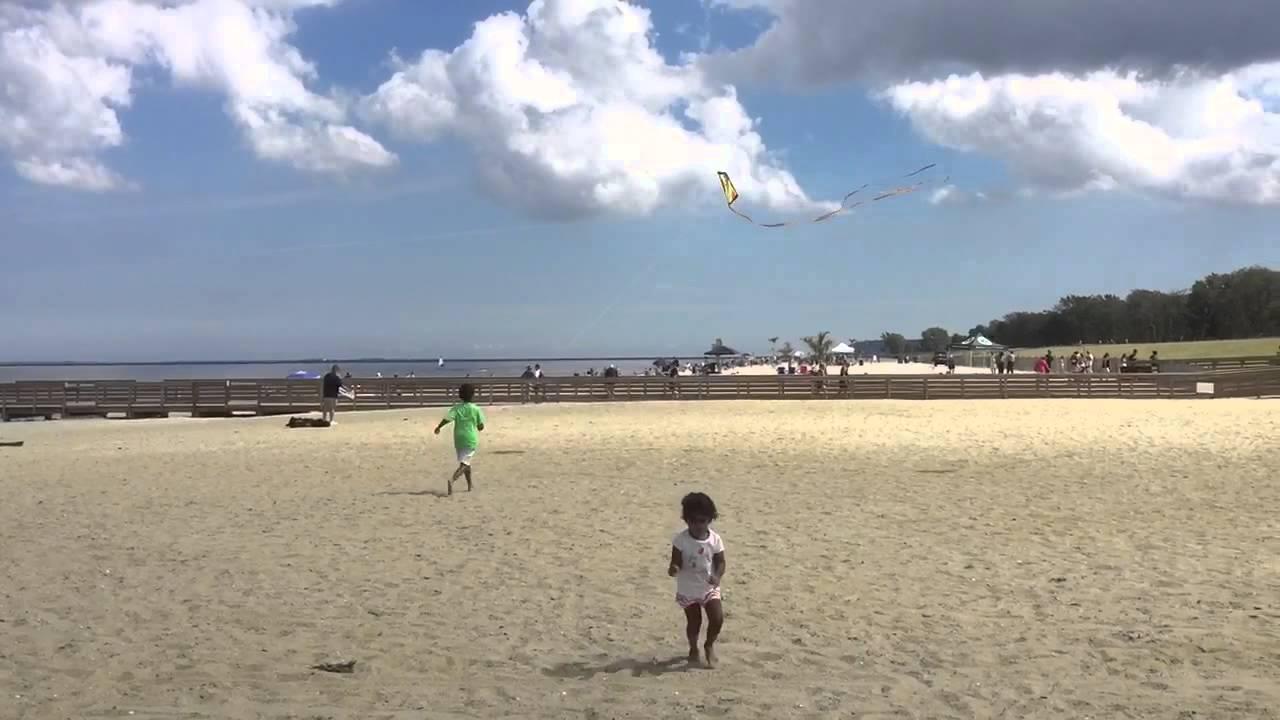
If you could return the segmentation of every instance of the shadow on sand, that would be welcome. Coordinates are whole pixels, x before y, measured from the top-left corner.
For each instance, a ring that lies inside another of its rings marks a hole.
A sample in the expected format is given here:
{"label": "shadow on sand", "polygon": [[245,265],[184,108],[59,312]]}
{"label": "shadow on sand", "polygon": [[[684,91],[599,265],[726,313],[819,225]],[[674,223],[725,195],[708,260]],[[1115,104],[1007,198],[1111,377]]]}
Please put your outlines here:
{"label": "shadow on sand", "polygon": [[448,493],[444,490],[432,489],[417,491],[387,491],[374,493],[375,496],[426,496],[440,498],[444,498],[448,497]]}
{"label": "shadow on sand", "polygon": [[544,675],[558,678],[587,680],[601,674],[614,674],[627,671],[634,677],[657,676],[690,670],[686,656],[679,656],[668,659],[661,660],[657,658],[641,659],[631,658],[619,660],[603,664],[597,664],[582,662],[572,662],[560,664],[543,670]]}

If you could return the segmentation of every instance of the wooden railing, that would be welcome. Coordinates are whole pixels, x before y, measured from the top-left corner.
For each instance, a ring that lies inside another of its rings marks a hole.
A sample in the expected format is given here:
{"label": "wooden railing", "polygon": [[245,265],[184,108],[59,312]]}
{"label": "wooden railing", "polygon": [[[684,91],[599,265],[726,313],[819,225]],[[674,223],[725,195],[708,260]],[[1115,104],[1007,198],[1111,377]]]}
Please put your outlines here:
{"label": "wooden railing", "polygon": [[[1280,368],[1280,354],[1265,356],[1252,356],[1232,358],[1161,358],[1158,362],[1162,370],[1167,372],[1210,371],[1237,369],[1258,369],[1272,367]],[[1018,370],[1031,371],[1039,355],[1018,355],[1015,364]],[[1094,358],[1094,372],[1101,372],[1103,360],[1100,355]],[[1112,372],[1119,372],[1120,360],[1119,356],[1112,356]],[[1060,357],[1069,362],[1070,350],[1064,354],[1056,354],[1054,362]],[[1149,357],[1139,357],[1138,362],[1144,365],[1149,362]]]}
{"label": "wooden railing", "polygon": [[[339,400],[344,411],[446,406],[456,402],[458,388],[464,381],[475,384],[479,403],[769,399],[902,399],[907,400],[1045,398],[1179,398],[1280,396],[1280,367],[1210,372],[1139,374],[890,375],[812,376],[742,375],[695,377],[546,378],[538,385],[518,378],[376,378],[347,380],[356,396]],[[208,416],[299,413],[319,410],[322,390],[318,380],[213,380],[18,382],[0,383],[0,418],[123,415],[127,417],[165,416],[174,413]]]}

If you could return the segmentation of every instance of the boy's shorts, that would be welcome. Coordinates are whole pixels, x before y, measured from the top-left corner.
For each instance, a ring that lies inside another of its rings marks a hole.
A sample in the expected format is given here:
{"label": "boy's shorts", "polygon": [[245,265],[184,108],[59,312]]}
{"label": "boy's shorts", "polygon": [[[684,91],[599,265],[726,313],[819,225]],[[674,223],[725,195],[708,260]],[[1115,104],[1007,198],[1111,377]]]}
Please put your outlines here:
{"label": "boy's shorts", "polygon": [[475,449],[456,448],[457,459],[460,464],[470,466],[476,451]]}

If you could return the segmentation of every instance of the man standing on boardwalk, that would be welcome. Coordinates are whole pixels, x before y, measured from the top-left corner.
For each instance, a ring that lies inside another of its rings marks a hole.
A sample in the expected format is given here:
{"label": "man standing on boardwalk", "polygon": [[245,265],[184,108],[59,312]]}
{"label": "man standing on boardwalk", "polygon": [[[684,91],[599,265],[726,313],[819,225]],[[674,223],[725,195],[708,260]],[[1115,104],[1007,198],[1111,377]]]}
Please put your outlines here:
{"label": "man standing on boardwalk", "polygon": [[331,424],[334,422],[340,390],[344,387],[343,379],[339,374],[339,366],[335,364],[327,374],[323,376],[322,383],[323,388],[322,397],[322,420]]}

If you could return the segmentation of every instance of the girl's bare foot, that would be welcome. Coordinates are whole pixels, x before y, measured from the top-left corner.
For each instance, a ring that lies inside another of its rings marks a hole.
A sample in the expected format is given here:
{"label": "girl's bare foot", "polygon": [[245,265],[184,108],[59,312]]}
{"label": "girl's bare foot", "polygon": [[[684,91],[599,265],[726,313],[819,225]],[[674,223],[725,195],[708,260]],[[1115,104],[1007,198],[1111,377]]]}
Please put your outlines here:
{"label": "girl's bare foot", "polygon": [[701,663],[701,658],[698,650],[696,647],[689,650],[688,660],[689,664],[693,665],[697,665]]}
{"label": "girl's bare foot", "polygon": [[718,660],[713,647],[714,646],[708,645],[705,648],[705,654],[706,666],[709,668],[714,668],[718,665]]}

